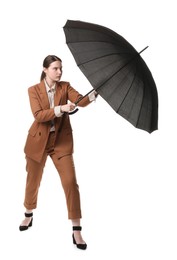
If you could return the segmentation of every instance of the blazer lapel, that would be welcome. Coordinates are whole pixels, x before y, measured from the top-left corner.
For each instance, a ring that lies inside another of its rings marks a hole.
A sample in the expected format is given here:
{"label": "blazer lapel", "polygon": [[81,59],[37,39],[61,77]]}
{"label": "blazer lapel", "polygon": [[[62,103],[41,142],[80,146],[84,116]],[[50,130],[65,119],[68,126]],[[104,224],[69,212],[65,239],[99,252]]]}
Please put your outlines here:
{"label": "blazer lapel", "polygon": [[[47,93],[44,81],[45,80],[41,81],[39,85],[38,84],[39,90],[41,101],[41,102],[43,109],[47,109],[50,108],[50,104],[49,102]],[[60,105],[61,101],[62,93],[62,89],[60,84],[58,83],[56,83],[56,91],[54,97],[54,106],[56,106]]]}
{"label": "blazer lapel", "polygon": [[48,101],[48,96],[47,94],[45,85],[44,81],[45,80],[41,81],[39,85],[39,89],[41,100],[41,104],[44,109],[46,109],[50,108],[49,99]]}
{"label": "blazer lapel", "polygon": [[61,85],[58,83],[56,83],[56,90],[54,98],[54,105],[57,106],[61,104],[62,90]]}

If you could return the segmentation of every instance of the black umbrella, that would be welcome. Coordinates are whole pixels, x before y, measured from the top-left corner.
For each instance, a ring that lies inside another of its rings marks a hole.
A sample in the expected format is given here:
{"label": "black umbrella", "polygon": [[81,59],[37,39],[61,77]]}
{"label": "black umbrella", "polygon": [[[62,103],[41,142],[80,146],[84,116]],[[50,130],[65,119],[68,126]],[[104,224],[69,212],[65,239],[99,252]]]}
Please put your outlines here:
{"label": "black umbrella", "polygon": [[84,97],[90,93],[94,88],[99,94],[116,112],[127,120],[137,128],[145,130],[150,133],[158,129],[158,96],[156,86],[154,80],[150,71],[143,59],[141,58],[140,53],[146,49],[147,47],[138,53],[132,45],[121,36],[108,28],[95,24],[77,21],[68,20],[64,27],[66,42],[77,64],[93,87]]}

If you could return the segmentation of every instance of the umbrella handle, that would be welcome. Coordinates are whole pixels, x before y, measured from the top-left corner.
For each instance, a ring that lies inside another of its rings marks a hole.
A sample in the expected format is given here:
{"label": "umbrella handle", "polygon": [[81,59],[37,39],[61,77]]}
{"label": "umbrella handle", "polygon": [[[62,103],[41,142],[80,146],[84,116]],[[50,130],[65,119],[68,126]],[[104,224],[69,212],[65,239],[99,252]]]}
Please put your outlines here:
{"label": "umbrella handle", "polygon": [[77,108],[71,112],[67,113],[70,115],[75,114],[77,112],[78,112],[79,109]]}

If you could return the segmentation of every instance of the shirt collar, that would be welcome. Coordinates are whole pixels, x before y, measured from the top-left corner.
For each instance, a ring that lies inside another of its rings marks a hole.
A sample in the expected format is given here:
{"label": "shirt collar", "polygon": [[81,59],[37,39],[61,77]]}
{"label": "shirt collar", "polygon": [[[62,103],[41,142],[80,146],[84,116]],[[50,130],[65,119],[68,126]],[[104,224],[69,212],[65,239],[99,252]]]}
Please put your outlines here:
{"label": "shirt collar", "polygon": [[44,80],[44,81],[47,93],[51,91],[51,90],[55,91],[56,89],[56,83],[54,83],[54,85],[50,88],[47,83],[45,79]]}

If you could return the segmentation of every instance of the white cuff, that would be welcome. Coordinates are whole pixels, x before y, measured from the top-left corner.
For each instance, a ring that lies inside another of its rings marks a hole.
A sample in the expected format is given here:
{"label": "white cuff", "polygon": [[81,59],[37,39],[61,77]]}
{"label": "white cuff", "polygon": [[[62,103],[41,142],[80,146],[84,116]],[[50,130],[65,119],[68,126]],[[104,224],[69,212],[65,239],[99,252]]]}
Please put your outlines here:
{"label": "white cuff", "polygon": [[90,103],[91,102],[96,100],[95,94],[95,91],[92,92],[88,95]]}
{"label": "white cuff", "polygon": [[56,117],[60,117],[64,114],[61,112],[61,106],[55,106],[54,108],[54,112]]}

